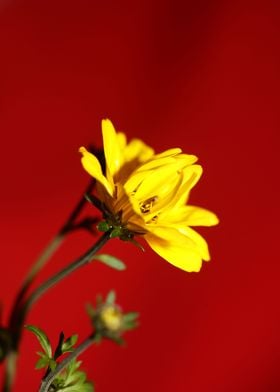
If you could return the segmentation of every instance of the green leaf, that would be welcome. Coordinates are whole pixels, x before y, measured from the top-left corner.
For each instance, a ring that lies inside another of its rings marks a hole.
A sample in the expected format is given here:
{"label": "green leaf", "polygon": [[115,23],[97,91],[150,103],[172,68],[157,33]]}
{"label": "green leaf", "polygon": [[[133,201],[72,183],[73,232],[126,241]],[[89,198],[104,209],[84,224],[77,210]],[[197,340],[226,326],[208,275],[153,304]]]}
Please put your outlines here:
{"label": "green leaf", "polygon": [[64,340],[66,341],[62,344],[62,352],[64,355],[64,353],[73,351],[73,347],[77,342],[78,338],[78,334],[70,336],[68,339]]}
{"label": "green leaf", "polygon": [[37,361],[35,365],[35,369],[41,369],[47,367],[49,367],[50,359],[47,355],[43,356]]}
{"label": "green leaf", "polygon": [[134,321],[139,317],[139,313],[135,312],[129,312],[131,313],[127,313],[123,315],[123,321],[125,322],[129,322]]}
{"label": "green leaf", "polygon": [[55,370],[57,365],[56,361],[52,358],[51,358],[49,362],[49,366],[52,372],[53,371]]}
{"label": "green leaf", "polygon": [[126,322],[128,323],[124,324],[123,329],[123,331],[126,331],[134,329],[138,326],[138,323],[135,321],[129,321],[131,322]]}
{"label": "green leaf", "polygon": [[37,352],[35,353],[41,357],[45,357],[47,355],[45,353],[41,352]]}
{"label": "green leaf", "polygon": [[67,387],[63,387],[63,389],[61,389],[61,391],[66,392],[93,392],[94,390],[93,385],[89,383],[82,383],[84,384],[80,384],[72,386]]}
{"label": "green leaf", "polygon": [[115,303],[116,295],[115,291],[111,290],[108,294],[106,299],[106,303],[111,305]]}
{"label": "green leaf", "polygon": [[93,319],[96,314],[96,312],[93,306],[89,303],[87,304],[86,305],[86,311],[88,315],[91,318],[89,319]]}
{"label": "green leaf", "polygon": [[93,387],[92,383],[88,382],[87,379],[86,373],[78,369],[81,365],[81,361],[73,360],[69,364],[65,370],[63,370],[59,377],[57,377],[54,383],[62,386],[56,390],[58,391],[69,392],[93,392]]}
{"label": "green leaf", "polygon": [[37,338],[41,346],[49,358],[53,357],[52,356],[52,350],[49,339],[48,338],[44,331],[37,327],[32,325],[26,325],[25,328],[32,332]]}
{"label": "green leaf", "polygon": [[93,259],[98,260],[114,269],[121,271],[126,269],[126,266],[122,261],[115,257],[111,255],[105,254],[101,254],[99,255],[95,255]]}
{"label": "green leaf", "polygon": [[121,346],[123,346],[125,343],[125,341],[122,337],[118,336],[112,336],[111,339],[117,344]]}

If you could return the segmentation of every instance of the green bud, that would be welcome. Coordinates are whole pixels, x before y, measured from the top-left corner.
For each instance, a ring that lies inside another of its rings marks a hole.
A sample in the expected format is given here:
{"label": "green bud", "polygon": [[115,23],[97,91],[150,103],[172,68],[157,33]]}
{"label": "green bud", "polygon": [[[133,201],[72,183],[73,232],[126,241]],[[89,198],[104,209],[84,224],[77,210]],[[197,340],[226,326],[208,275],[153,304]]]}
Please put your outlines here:
{"label": "green bud", "polygon": [[99,231],[103,232],[107,232],[110,228],[109,224],[105,221],[102,221],[98,223],[97,228]]}
{"label": "green bud", "polygon": [[114,291],[110,291],[104,301],[98,304],[97,308],[93,311],[88,312],[92,322],[95,332],[99,340],[103,337],[110,339],[120,344],[123,343],[122,336],[125,331],[130,330],[138,326],[138,322],[137,324],[138,313],[135,312],[125,313],[122,310],[115,302],[116,296]]}
{"label": "green bud", "polygon": [[119,227],[115,227],[112,231],[110,237],[113,238],[120,237],[120,236],[122,232],[121,228]]}

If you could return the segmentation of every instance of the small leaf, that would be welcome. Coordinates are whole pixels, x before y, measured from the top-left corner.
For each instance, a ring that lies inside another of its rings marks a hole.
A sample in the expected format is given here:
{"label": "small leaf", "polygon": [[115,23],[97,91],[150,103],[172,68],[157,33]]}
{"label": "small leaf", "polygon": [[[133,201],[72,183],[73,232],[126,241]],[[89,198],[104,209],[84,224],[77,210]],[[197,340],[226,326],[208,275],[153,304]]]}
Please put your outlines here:
{"label": "small leaf", "polygon": [[46,356],[43,356],[37,361],[35,365],[35,369],[43,369],[41,368],[49,367],[50,359],[50,358],[45,355]]}
{"label": "small leaf", "polygon": [[129,241],[137,247],[143,252],[145,252],[145,248],[137,241],[133,238],[131,238],[127,240]]}
{"label": "small leaf", "polygon": [[35,335],[39,341],[39,342],[41,345],[41,346],[49,358],[53,357],[52,356],[52,351],[49,339],[48,338],[44,331],[37,327],[32,325],[26,325],[25,327]]}
{"label": "small leaf", "polygon": [[87,305],[86,303],[86,311],[88,315],[91,318],[89,319],[93,319],[96,313],[95,309],[93,307],[89,302]]}
{"label": "small leaf", "polygon": [[106,303],[111,305],[115,303],[116,295],[115,291],[111,290],[108,294],[106,299]]}
{"label": "small leaf", "polygon": [[125,345],[125,341],[122,337],[118,336],[114,336],[110,338],[117,344],[121,346]]}
{"label": "small leaf", "polygon": [[37,352],[35,353],[41,357],[45,357],[47,355],[45,353],[41,352]]}
{"label": "small leaf", "polygon": [[107,254],[102,254],[94,256],[95,261],[96,260],[98,260],[110,267],[115,269],[121,271],[126,269],[126,266],[122,261],[115,257]]}
{"label": "small leaf", "polygon": [[134,329],[138,326],[138,322],[136,321],[129,321],[131,322],[126,322],[128,323],[124,324],[123,329],[123,331],[126,331]]}
{"label": "small leaf", "polygon": [[67,352],[73,351],[73,347],[77,342],[78,338],[78,334],[70,336],[67,340],[66,338],[65,342],[62,345],[62,352],[63,354]]}
{"label": "small leaf", "polygon": [[125,331],[129,330],[134,329],[138,326],[138,321],[139,313],[135,312],[129,312],[131,313],[124,314],[123,317],[123,330]]}
{"label": "small leaf", "polygon": [[93,392],[93,387],[92,383],[88,382],[86,373],[80,370],[79,369],[82,361],[72,360],[67,367],[67,368],[63,370],[60,374],[54,381],[54,385],[58,385],[60,383],[61,387],[55,390],[57,391],[74,392]]}
{"label": "small leaf", "polygon": [[87,384],[83,384],[66,387],[63,387],[63,392],[92,392],[94,391],[93,386],[89,383],[85,383]]}
{"label": "small leaf", "polygon": [[124,314],[123,317],[123,321],[125,322],[129,322],[134,321],[139,317],[139,313],[135,312],[129,312],[131,313]]}
{"label": "small leaf", "polygon": [[49,366],[52,372],[53,371],[56,369],[57,364],[55,360],[51,358],[49,362]]}

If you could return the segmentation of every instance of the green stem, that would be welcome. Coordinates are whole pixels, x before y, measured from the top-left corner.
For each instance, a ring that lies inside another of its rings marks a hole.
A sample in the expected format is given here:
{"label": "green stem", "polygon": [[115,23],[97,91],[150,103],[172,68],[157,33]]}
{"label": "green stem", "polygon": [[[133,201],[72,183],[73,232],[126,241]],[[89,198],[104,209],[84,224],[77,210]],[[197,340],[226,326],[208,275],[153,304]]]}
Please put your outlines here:
{"label": "green stem", "polygon": [[13,345],[7,354],[5,361],[5,366],[3,382],[2,388],[2,392],[9,392],[11,391],[16,373],[16,369],[18,353],[18,346],[20,339],[21,332],[17,324],[18,311],[19,311],[21,304],[28,289],[36,276],[46,263],[52,256],[64,240],[65,235],[60,231],[50,242],[45,248],[33,266],[30,270],[22,284],[22,285],[16,296],[10,315],[9,326],[11,333],[18,337],[12,343]]}
{"label": "green stem", "polygon": [[25,287],[29,287],[31,283],[34,279],[38,273],[43,267],[46,263],[53,255],[59,247],[63,241],[65,237],[65,233],[59,232],[50,242],[46,247],[39,257],[36,262],[31,269],[23,283],[22,288],[22,289],[25,293]]}
{"label": "green stem", "polygon": [[27,299],[24,304],[21,311],[22,315],[21,319],[25,319],[25,316],[31,307],[42,295],[59,282],[66,277],[71,274],[75,271],[91,261],[93,257],[106,242],[110,239],[111,231],[109,231],[104,233],[92,247],[80,257],[64,268],[56,274],[47,280],[36,289],[33,292]]}
{"label": "green stem", "polygon": [[74,349],[74,351],[67,356],[63,361],[59,363],[55,370],[50,373],[43,379],[40,387],[39,392],[48,392],[49,389],[52,383],[60,372],[64,370],[69,364],[69,363],[80,355],[90,347],[94,342],[94,340],[95,334],[93,333],[78,346]]}
{"label": "green stem", "polygon": [[68,265],[56,274],[47,280],[31,293],[19,310],[17,317],[14,321],[16,328],[13,332],[15,341],[13,342],[14,346],[13,350],[11,350],[6,359],[7,364],[4,381],[3,392],[9,392],[13,383],[16,365],[17,349],[19,342],[21,338],[22,330],[27,314],[30,309],[35,302],[52,287],[58,283],[63,279],[75,271],[91,261],[95,253],[99,251],[101,247],[105,245],[110,238],[111,231],[108,231],[101,236],[98,240],[91,248],[75,261]]}
{"label": "green stem", "polygon": [[31,268],[23,282],[21,287],[16,297],[11,313],[10,322],[10,327],[13,323],[13,320],[16,314],[20,304],[24,297],[28,289],[36,276],[46,263],[53,255],[59,247],[65,238],[65,234],[60,231],[49,243],[45,248],[39,257]]}
{"label": "green stem", "polygon": [[11,389],[14,381],[16,369],[17,357],[18,356],[17,352],[13,351],[11,351],[8,355],[6,359],[5,367],[4,380],[3,386],[2,389],[3,392],[9,392]]}
{"label": "green stem", "polygon": [[[18,325],[18,313],[20,310],[25,296],[29,288],[37,275],[59,247],[65,238],[71,231],[75,229],[75,222],[87,202],[87,201],[83,195],[78,202],[72,211],[65,224],[61,228],[58,233],[49,243],[45,248],[39,257],[33,265],[24,280],[17,294],[11,310],[9,322],[9,328],[12,334],[15,334],[15,342],[13,342],[13,346],[7,355],[6,360],[4,379],[2,390],[4,392],[10,392],[12,387],[16,371],[16,366],[18,346],[20,340],[22,324]],[[85,191],[86,194],[90,194],[95,186],[95,182],[94,180],[90,182]]]}

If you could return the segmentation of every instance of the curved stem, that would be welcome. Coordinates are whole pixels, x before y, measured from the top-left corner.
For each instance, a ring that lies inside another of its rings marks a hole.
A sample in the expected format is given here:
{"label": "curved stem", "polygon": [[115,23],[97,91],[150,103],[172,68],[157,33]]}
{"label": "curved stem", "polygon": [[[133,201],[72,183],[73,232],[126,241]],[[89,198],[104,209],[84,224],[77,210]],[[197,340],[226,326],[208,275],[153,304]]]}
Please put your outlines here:
{"label": "curved stem", "polygon": [[91,261],[94,255],[110,238],[111,231],[109,231],[104,233],[92,247],[80,257],[64,268],[56,274],[47,280],[36,289],[34,291],[27,299],[24,304],[22,308],[22,312],[25,316],[28,311],[35,302],[47,291],[53,286],[66,277],[71,274],[75,271]]}
{"label": "curved stem", "polygon": [[7,357],[6,359],[6,363],[4,377],[4,381],[2,389],[3,392],[8,392],[11,390],[14,380],[16,369],[17,356],[18,356],[17,352],[13,351],[11,351]]}
{"label": "curved stem", "polygon": [[[18,314],[22,305],[25,296],[29,288],[37,275],[47,262],[50,259],[69,233],[75,228],[75,222],[87,202],[83,194],[82,196],[57,234],[48,244],[35,262],[27,274],[16,296],[10,313],[9,328],[13,334],[15,329],[16,341],[7,356],[6,361],[4,379],[2,389],[3,392],[9,392],[12,387],[16,371],[16,366],[18,345],[21,333],[21,332],[17,324]],[[95,181],[91,180],[84,193],[89,194],[91,193],[95,185]],[[22,329],[22,323],[20,327]]]}
{"label": "curved stem", "polygon": [[78,346],[74,349],[74,351],[67,356],[63,361],[59,363],[55,370],[50,373],[43,379],[40,387],[39,392],[47,392],[52,383],[58,374],[66,368],[72,360],[76,358],[91,346],[94,342],[94,340],[95,334],[93,333]]}
{"label": "curved stem", "polygon": [[31,284],[38,273],[57,250],[65,238],[65,234],[59,232],[49,243],[45,248],[37,260],[32,267],[24,280],[20,289],[17,294],[11,313],[9,322],[10,326],[13,324],[13,320],[24,297]]}
{"label": "curved stem", "polygon": [[14,346],[13,350],[11,350],[7,357],[7,364],[4,381],[3,392],[9,392],[14,379],[14,375],[16,366],[17,353],[17,349],[21,336],[24,322],[28,312],[34,303],[52,287],[69,275],[91,261],[95,253],[99,251],[101,247],[105,245],[110,238],[111,231],[108,231],[101,236],[98,240],[91,248],[75,261],[68,265],[56,274],[44,282],[36,289],[30,295],[18,311],[17,317],[14,321],[16,329],[13,332],[15,341],[13,342]]}

